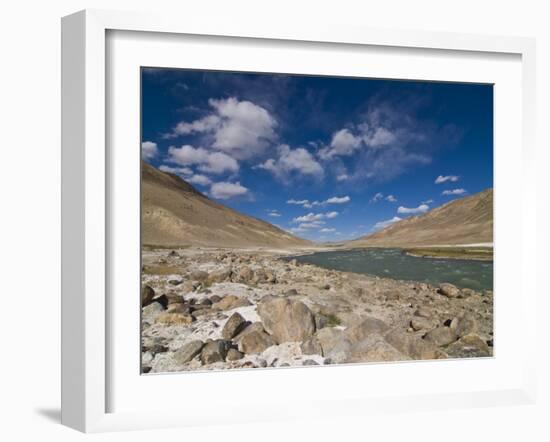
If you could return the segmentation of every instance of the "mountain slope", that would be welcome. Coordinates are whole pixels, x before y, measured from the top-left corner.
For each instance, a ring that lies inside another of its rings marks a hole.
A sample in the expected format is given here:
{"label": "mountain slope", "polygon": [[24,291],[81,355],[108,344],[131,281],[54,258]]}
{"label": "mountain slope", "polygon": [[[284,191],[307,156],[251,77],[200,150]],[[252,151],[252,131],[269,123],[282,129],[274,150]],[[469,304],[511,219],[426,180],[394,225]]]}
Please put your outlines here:
{"label": "mountain slope", "polygon": [[141,232],[143,245],[175,246],[192,245],[229,247],[246,247],[250,246],[275,247],[309,246],[310,242],[296,237],[264,221],[242,214],[209,199],[178,176],[163,172],[146,163],[142,163],[142,221]]}
{"label": "mountain slope", "polygon": [[403,247],[414,246],[459,245],[493,242],[493,189],[488,189],[477,194],[449,202],[422,215],[411,217],[393,224],[382,230],[349,242],[346,244],[351,247],[374,246]]}

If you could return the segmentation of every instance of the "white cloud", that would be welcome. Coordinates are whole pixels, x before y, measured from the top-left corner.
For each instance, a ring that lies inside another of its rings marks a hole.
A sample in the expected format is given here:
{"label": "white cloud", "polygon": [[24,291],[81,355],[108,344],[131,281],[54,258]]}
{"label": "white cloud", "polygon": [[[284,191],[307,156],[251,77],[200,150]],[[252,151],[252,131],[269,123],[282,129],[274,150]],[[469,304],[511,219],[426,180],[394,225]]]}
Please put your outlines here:
{"label": "white cloud", "polygon": [[330,204],[341,204],[349,202],[352,199],[348,196],[345,196],[341,197],[334,197],[328,198],[325,202],[325,203]]}
{"label": "white cloud", "polygon": [[301,205],[308,204],[309,202],[309,200],[305,199],[304,200],[300,200],[290,199],[291,200],[287,200],[287,204],[297,205]]}
{"label": "white cloud", "polygon": [[217,199],[229,199],[234,197],[243,196],[248,194],[249,190],[238,182],[234,183],[228,182],[218,182],[213,184],[212,185],[210,191],[211,196]]}
{"label": "white cloud", "polygon": [[394,216],[394,217],[388,220],[378,222],[374,225],[374,229],[376,230],[385,228],[391,225],[392,224],[402,220],[403,219],[397,216]]}
{"label": "white cloud", "polygon": [[397,212],[401,214],[413,214],[424,213],[428,211],[430,207],[426,204],[422,204],[415,208],[409,208],[402,206],[398,208]]}
{"label": "white cloud", "polygon": [[309,214],[294,218],[292,222],[299,222],[303,223],[319,221],[325,219],[330,219],[334,218],[338,216],[338,212],[334,211],[330,212],[324,213],[309,213]]}
{"label": "white cloud", "polygon": [[336,177],[336,178],[337,181],[342,182],[340,181],[345,181],[349,179],[349,176],[346,174],[341,174]]}
{"label": "white cloud", "polygon": [[396,136],[386,128],[382,127],[375,128],[374,130],[369,130],[369,125],[365,125],[360,127],[364,130],[363,137],[366,144],[371,147],[378,147],[390,144],[396,140]]}
{"label": "white cloud", "polygon": [[144,160],[148,160],[153,158],[157,156],[158,152],[158,148],[157,143],[149,141],[144,141],[141,145],[142,153],[142,157]]}
{"label": "white cloud", "polygon": [[325,223],[324,221],[312,221],[314,222],[305,223],[301,223],[298,227],[298,228],[303,229],[318,229],[322,227]]}
{"label": "white cloud", "polygon": [[396,197],[392,195],[387,195],[389,196],[386,196],[385,200],[389,202],[396,202],[397,200],[397,198]]}
{"label": "white cloud", "polygon": [[274,117],[264,108],[249,101],[240,101],[234,97],[224,99],[210,99],[209,104],[212,109],[212,113],[203,118],[190,122],[180,122],[167,137],[169,138],[196,133],[206,134],[211,137],[211,147],[224,152],[236,159],[243,160],[251,158],[263,153],[270,144],[276,140],[275,128],[277,123]]}
{"label": "white cloud", "polygon": [[371,202],[375,203],[382,199],[385,196],[382,193],[378,192],[371,198],[370,202]]}
{"label": "white cloud", "polygon": [[329,159],[336,156],[349,156],[353,154],[355,150],[359,148],[361,144],[361,137],[353,135],[349,129],[345,128],[334,133],[330,145],[322,149],[319,154],[322,159]]}
{"label": "white cloud", "polygon": [[435,184],[439,184],[447,182],[447,181],[452,182],[456,182],[459,180],[459,176],[451,175],[444,176],[440,175],[435,179]]}
{"label": "white cloud", "polygon": [[324,173],[322,166],[316,161],[309,151],[303,148],[291,149],[288,145],[284,144],[278,147],[278,151],[279,157],[276,159],[272,158],[267,160],[263,163],[256,166],[256,168],[263,169],[271,172],[274,176],[283,181],[288,181],[292,175],[307,175],[315,177],[322,177]]}
{"label": "white cloud", "polygon": [[429,199],[425,201],[422,201],[422,204],[431,204],[435,201],[433,199]]}
{"label": "white cloud", "polygon": [[236,172],[239,170],[239,166],[236,160],[225,154],[220,152],[210,152],[203,148],[195,148],[190,145],[184,145],[179,148],[171,146],[168,151],[169,156],[168,161],[184,166],[193,165],[198,165],[199,170],[208,173],[220,174],[226,172]]}
{"label": "white cloud", "polygon": [[268,212],[268,216],[273,217],[281,217],[282,215],[276,210],[271,210],[269,211]]}
{"label": "white cloud", "polygon": [[325,233],[335,232],[337,230],[334,228],[323,228],[319,231]]}
{"label": "white cloud", "polygon": [[213,182],[208,177],[204,175],[196,174],[186,179],[189,183],[196,184],[206,186],[211,184]]}
{"label": "white cloud", "polygon": [[189,175],[193,175],[193,171],[191,168],[185,167],[173,167],[165,165],[161,165],[159,168],[160,171],[171,173],[173,174],[186,176]]}
{"label": "white cloud", "polygon": [[461,195],[467,192],[466,191],[466,190],[462,188],[459,188],[451,190],[446,190],[442,192],[442,195]]}

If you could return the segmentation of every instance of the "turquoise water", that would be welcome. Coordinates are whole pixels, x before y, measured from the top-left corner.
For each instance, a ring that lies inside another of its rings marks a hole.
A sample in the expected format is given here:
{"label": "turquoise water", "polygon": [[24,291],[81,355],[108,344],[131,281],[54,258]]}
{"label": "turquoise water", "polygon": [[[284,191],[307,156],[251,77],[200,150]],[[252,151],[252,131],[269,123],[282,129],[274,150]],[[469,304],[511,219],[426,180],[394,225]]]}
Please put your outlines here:
{"label": "turquoise water", "polygon": [[345,251],[318,252],[313,254],[293,257],[299,262],[313,264],[323,268],[397,279],[431,283],[436,284],[447,282],[462,288],[470,288],[476,290],[493,290],[493,262],[432,258],[420,258],[407,255],[400,249],[390,249],[374,248]]}

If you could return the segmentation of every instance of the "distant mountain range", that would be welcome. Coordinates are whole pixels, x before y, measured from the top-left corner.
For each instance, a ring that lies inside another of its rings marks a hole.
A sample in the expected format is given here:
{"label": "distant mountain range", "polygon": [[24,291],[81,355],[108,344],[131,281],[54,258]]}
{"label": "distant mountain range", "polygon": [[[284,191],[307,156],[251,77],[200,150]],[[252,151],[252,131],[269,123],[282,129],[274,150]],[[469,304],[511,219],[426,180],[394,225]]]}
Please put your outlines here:
{"label": "distant mountain range", "polygon": [[493,243],[493,189],[491,188],[470,196],[455,200],[434,209],[422,215],[411,217],[395,223],[386,228],[355,240],[349,242],[345,245],[351,247],[366,247],[371,246],[394,247],[457,245],[485,243]]}
{"label": "distant mountain range", "polygon": [[245,215],[211,200],[188,183],[174,174],[163,172],[142,161],[142,219],[141,232],[143,245],[164,246],[185,246],[189,245],[231,247],[247,247],[251,246],[273,248],[297,247],[310,246],[311,242],[294,236],[271,224],[253,217]]}

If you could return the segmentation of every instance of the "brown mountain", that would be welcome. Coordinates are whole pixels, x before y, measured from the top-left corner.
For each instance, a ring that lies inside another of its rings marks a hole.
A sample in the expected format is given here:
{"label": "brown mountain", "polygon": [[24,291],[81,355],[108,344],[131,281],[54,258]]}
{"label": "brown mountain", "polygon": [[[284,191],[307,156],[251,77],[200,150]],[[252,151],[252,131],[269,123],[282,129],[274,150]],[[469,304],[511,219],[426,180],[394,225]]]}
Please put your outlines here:
{"label": "brown mountain", "polygon": [[384,229],[347,243],[350,247],[375,246],[402,247],[419,246],[460,245],[493,242],[493,189],[488,189],[474,195],[455,200],[432,210],[422,215],[411,217],[395,223]]}
{"label": "brown mountain", "polygon": [[143,245],[174,246],[195,245],[229,247],[244,247],[255,246],[279,248],[288,247],[309,246],[310,242],[294,236],[264,221],[245,215],[209,199],[184,180],[173,174],[163,172],[146,163],[142,163],[142,221],[141,232]]}

